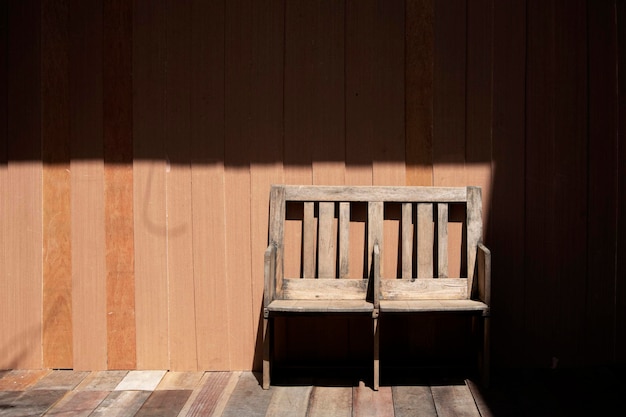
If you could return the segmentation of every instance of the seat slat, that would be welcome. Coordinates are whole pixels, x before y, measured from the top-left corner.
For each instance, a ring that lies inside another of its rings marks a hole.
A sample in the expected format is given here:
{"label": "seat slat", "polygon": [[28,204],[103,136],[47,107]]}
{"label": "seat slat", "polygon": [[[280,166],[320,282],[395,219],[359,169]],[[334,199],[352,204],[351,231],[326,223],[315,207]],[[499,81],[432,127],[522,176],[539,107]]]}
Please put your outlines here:
{"label": "seat slat", "polygon": [[365,300],[274,300],[269,304],[268,309],[271,312],[296,313],[325,313],[354,312],[371,313],[373,310],[373,305]]}
{"label": "seat slat", "polygon": [[488,311],[489,307],[483,302],[472,300],[380,300],[380,308],[381,312],[452,312],[460,312],[465,311],[469,312],[482,311]]}

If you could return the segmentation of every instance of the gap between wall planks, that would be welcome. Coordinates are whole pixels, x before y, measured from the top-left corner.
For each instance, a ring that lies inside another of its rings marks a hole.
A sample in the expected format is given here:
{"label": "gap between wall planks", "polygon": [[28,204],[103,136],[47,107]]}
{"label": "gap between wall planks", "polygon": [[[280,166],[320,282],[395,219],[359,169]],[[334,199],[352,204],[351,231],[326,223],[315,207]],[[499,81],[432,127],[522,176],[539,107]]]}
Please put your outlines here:
{"label": "gap between wall planks", "polygon": [[103,45],[104,51],[103,74],[104,164],[105,231],[107,304],[107,369],[136,369],[135,281],[134,266],[135,258],[133,232],[134,205],[133,200],[133,171],[132,167],[133,153],[132,123],[133,119],[132,92],[132,2],[120,0],[105,1],[103,11],[104,26],[103,31]]}
{"label": "gap between wall planks", "polygon": [[42,277],[43,299],[42,334],[43,366],[47,368],[73,368],[72,294],[71,225],[70,125],[69,68],[69,8],[68,1],[42,1],[41,45],[42,158],[44,163],[42,175],[43,239],[43,264]]}
{"label": "gap between wall planks", "polygon": [[[69,22],[71,30],[75,35],[70,38],[70,90],[72,126],[70,151],[72,232],[72,259],[73,369],[78,370],[105,370],[107,365],[106,285],[104,216],[104,163],[103,159],[102,70],[102,7],[89,7],[83,2],[73,0],[70,4],[72,11]],[[94,159],[83,159],[83,155],[96,155]]]}
{"label": "gap between wall planks", "polygon": [[[165,46],[166,10],[164,0],[147,3],[135,2],[133,10],[133,88],[134,92],[133,109],[133,190],[134,212],[135,280],[135,311],[137,335],[137,369],[169,369],[169,330],[167,276],[166,209],[165,178],[166,172],[165,141],[165,69],[162,62]],[[160,155],[161,159],[150,159],[149,155]]]}

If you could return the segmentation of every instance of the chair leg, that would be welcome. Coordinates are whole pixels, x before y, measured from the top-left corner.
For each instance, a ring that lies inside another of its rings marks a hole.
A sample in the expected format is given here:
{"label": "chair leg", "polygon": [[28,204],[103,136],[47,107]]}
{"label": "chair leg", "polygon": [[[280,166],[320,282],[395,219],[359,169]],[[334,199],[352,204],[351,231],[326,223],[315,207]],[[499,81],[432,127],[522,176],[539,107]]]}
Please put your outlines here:
{"label": "chair leg", "polygon": [[485,388],[489,387],[490,379],[490,318],[491,317],[487,316],[483,318],[483,330],[482,369],[482,383]]}
{"label": "chair leg", "polygon": [[270,318],[264,318],[263,323],[263,380],[262,387],[265,391],[270,388],[270,345],[271,341],[270,328]]}
{"label": "chair leg", "polygon": [[374,343],[374,361],[373,366],[374,370],[373,381],[373,389],[377,391],[379,388],[380,373],[379,364],[379,338],[378,317],[373,319]]}

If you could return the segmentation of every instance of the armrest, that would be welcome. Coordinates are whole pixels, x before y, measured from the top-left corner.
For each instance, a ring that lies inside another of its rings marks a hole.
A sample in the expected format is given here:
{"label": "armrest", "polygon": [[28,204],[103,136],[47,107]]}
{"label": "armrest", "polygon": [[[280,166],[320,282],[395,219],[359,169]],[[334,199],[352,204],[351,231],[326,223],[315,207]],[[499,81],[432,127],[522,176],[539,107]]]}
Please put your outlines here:
{"label": "armrest", "polygon": [[478,242],[478,295],[481,301],[490,306],[491,298],[491,252],[486,246]]}
{"label": "armrest", "polygon": [[380,248],[377,240],[374,245],[373,252],[373,282],[374,286],[373,291],[374,309],[373,316],[374,318],[378,317],[379,308],[380,304],[379,297],[380,299],[380,282],[381,278],[380,273]]}
{"label": "armrest", "polygon": [[264,316],[267,317],[267,306],[274,300],[276,293],[276,257],[277,249],[274,244],[270,244],[266,250],[264,256]]}

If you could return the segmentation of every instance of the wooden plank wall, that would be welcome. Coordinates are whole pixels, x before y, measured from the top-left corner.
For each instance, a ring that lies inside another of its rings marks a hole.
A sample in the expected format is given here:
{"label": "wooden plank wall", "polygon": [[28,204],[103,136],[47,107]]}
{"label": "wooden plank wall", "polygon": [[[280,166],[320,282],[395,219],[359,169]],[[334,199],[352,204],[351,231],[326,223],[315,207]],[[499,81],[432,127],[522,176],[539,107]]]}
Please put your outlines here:
{"label": "wooden plank wall", "polygon": [[[274,182],[313,184],[482,185],[486,242],[493,252],[493,357],[495,366],[544,366],[621,363],[626,360],[625,191],[620,175],[626,170],[624,101],[626,8],[622,0],[508,0],[415,0],[257,1],[9,0],[0,6],[0,368],[235,370],[259,366],[263,251],[267,240],[268,188]],[[288,348],[320,360],[327,340],[340,356],[368,357],[368,344],[356,336],[362,322],[339,319],[328,334],[316,339],[305,333],[320,326],[318,321],[276,323],[279,341],[287,335],[297,343],[277,346],[284,357],[291,358]],[[386,331],[414,352],[423,345],[435,352],[452,341],[431,321],[396,323]],[[386,213],[384,275],[396,275],[400,209]],[[462,240],[458,214],[452,209],[449,233],[452,246]],[[353,248],[362,247],[366,233],[362,222],[352,222]],[[443,327],[461,330],[462,323],[442,321]],[[458,260],[450,263],[450,275],[463,268]],[[365,269],[353,268],[349,277],[362,277]],[[301,226],[297,221],[286,226],[298,235]],[[301,250],[295,240],[287,250]]]}

